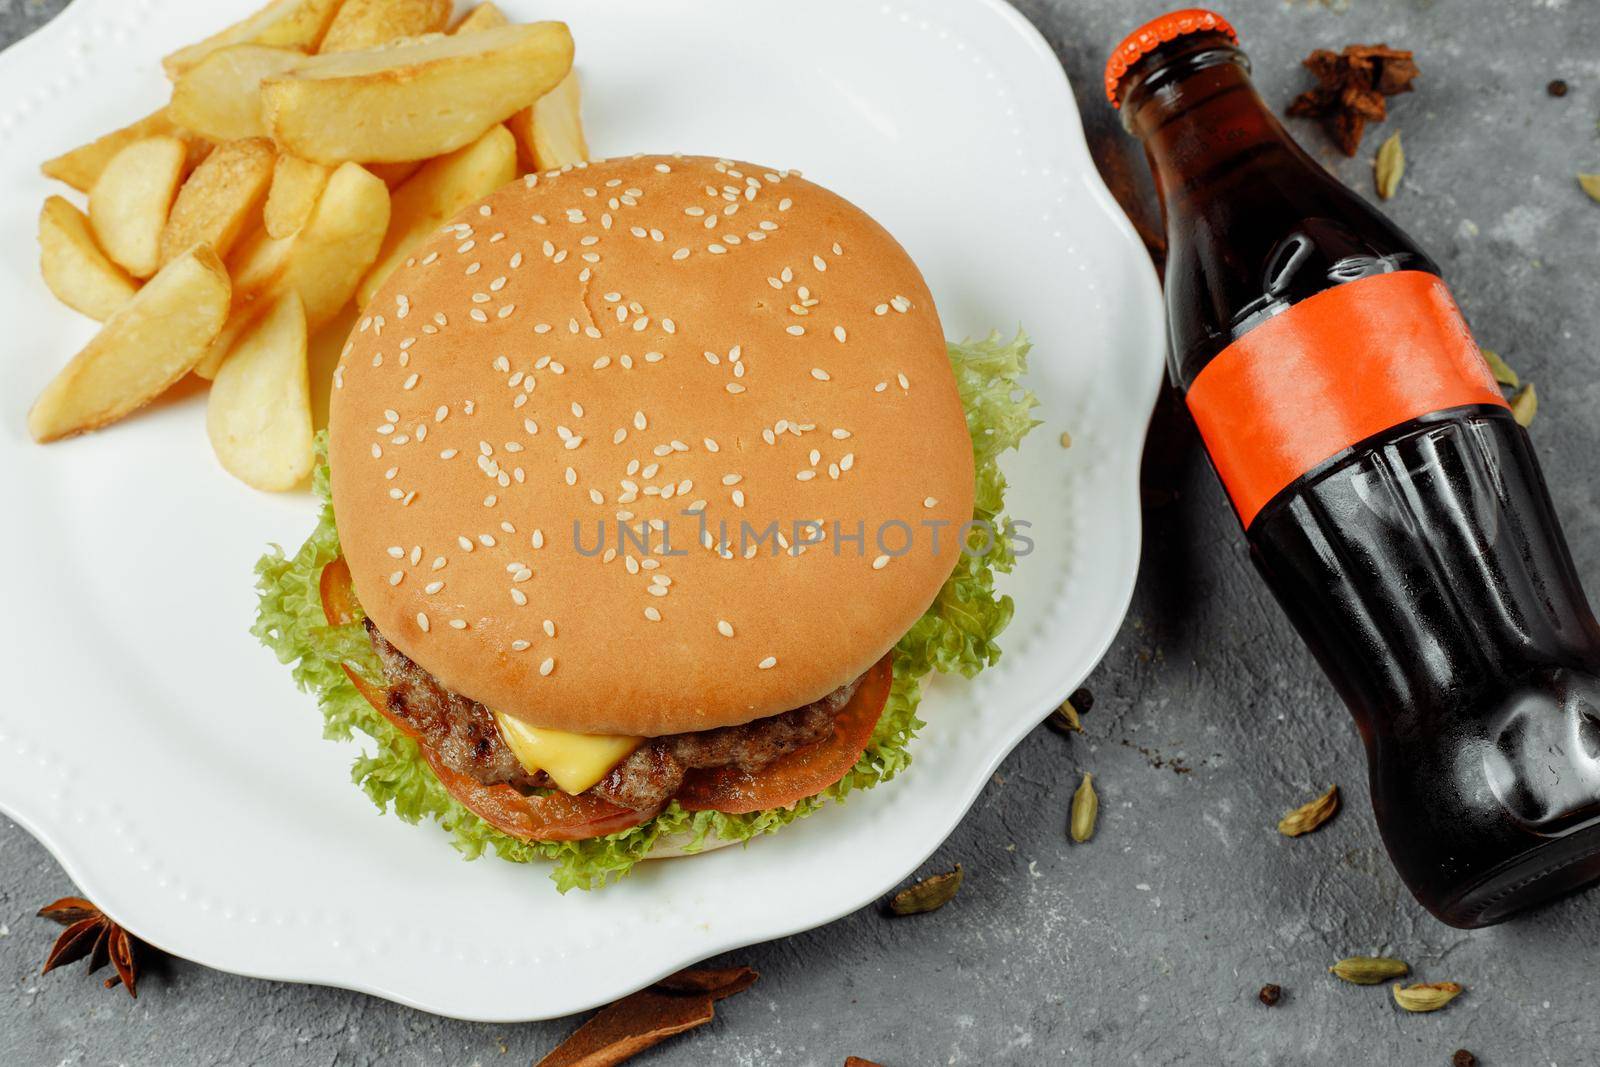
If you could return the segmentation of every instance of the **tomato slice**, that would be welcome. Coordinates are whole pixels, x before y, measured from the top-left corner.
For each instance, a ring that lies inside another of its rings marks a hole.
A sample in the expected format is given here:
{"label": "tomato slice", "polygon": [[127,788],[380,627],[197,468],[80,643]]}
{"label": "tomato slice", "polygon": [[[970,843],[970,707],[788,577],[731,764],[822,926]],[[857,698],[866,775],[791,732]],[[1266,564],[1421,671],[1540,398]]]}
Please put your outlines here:
{"label": "tomato slice", "polygon": [[795,751],[755,773],[731,767],[690,771],[674,799],[689,811],[712,810],[728,813],[745,813],[786,806],[820,792],[841,779],[857,762],[871,737],[889,697],[893,679],[891,652],[869,669],[848,704],[837,717],[833,734],[827,739]]}
{"label": "tomato slice", "polygon": [[321,602],[328,625],[339,626],[352,624],[360,620],[354,594],[352,576],[346,561],[342,555],[335,558],[323,567],[319,580],[319,590]]}
{"label": "tomato slice", "polygon": [[[557,791],[545,796],[526,796],[507,784],[486,785],[449,767],[426,745],[418,745],[435,776],[458,801],[500,831],[524,840],[555,841],[579,840],[613,833],[635,826],[653,816],[654,812],[636,812],[587,793],[575,796]],[[346,625],[357,620],[349,569],[342,556],[325,565],[318,584],[324,612],[331,625]],[[386,690],[367,682],[347,664],[342,667],[354,686],[370,705],[405,735],[416,741],[417,735],[410,723],[389,710]]]}

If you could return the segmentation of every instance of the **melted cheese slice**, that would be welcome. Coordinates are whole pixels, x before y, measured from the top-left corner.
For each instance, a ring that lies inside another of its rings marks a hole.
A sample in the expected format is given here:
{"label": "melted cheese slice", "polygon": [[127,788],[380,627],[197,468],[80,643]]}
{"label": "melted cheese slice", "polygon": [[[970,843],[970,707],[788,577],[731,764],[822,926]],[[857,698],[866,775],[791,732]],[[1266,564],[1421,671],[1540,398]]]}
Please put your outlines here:
{"label": "melted cheese slice", "polygon": [[602,779],[610,769],[634,751],[642,742],[642,737],[579,734],[531,726],[518,719],[495,712],[502,736],[514,755],[530,774],[544,771],[563,792],[575,795],[588,789]]}

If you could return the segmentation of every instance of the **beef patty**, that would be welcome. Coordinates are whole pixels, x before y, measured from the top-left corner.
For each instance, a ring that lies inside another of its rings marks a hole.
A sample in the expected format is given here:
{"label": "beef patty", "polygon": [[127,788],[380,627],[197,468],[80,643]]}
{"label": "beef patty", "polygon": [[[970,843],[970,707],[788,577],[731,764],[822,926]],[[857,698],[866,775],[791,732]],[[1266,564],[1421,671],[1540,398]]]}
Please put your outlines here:
{"label": "beef patty", "polygon": [[[649,738],[588,791],[614,803],[639,812],[654,812],[664,806],[679,789],[688,770],[734,766],[748,772],[758,771],[790,752],[832,736],[836,719],[861,683],[859,677],[813,703],[737,726]],[[506,745],[492,713],[484,705],[447,690],[431,675],[391,644],[369,620],[365,625],[384,672],[390,711],[416,729],[418,738],[450,768],[486,784],[508,784],[523,790],[554,787],[545,774],[530,775]]]}

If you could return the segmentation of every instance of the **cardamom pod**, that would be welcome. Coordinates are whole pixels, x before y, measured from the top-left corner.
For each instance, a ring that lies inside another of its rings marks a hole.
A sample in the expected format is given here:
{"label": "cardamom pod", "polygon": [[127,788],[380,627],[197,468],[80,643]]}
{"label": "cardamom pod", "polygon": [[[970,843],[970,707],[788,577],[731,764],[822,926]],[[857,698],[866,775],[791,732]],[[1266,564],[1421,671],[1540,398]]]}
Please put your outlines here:
{"label": "cardamom pod", "polygon": [[1070,699],[1063,702],[1046,720],[1047,725],[1052,729],[1060,733],[1075,732],[1083,732],[1078,712]]}
{"label": "cardamom pod", "polygon": [[935,911],[953,899],[960,887],[963,879],[963,867],[958,863],[951,871],[929,877],[899,892],[890,900],[889,909],[894,915],[905,916]]}
{"label": "cardamom pod", "polygon": [[1496,352],[1486,349],[1480,350],[1496,382],[1504,386],[1515,388],[1521,384],[1517,372],[1506,363]]}
{"label": "cardamom pod", "polygon": [[1364,985],[1378,984],[1391,979],[1403,977],[1410,973],[1408,964],[1398,959],[1382,957],[1359,956],[1342,959],[1329,968],[1330,972],[1344,981]]}
{"label": "cardamom pod", "polygon": [[1533,383],[1529,382],[1514,393],[1510,400],[1511,411],[1516,421],[1525,428],[1529,426],[1537,413],[1538,403],[1537,394]]}
{"label": "cardamom pod", "polygon": [[1088,841],[1095,832],[1098,810],[1098,798],[1092,784],[1092,774],[1085,772],[1080,785],[1075,792],[1071,808],[1069,828],[1070,836],[1074,842],[1081,843]]}
{"label": "cardamom pod", "polygon": [[1390,199],[1397,192],[1405,171],[1406,161],[1399,131],[1395,131],[1382,144],[1378,150],[1375,162],[1376,190],[1381,199]]}
{"label": "cardamom pod", "polygon": [[1600,173],[1590,174],[1577,174],[1577,180],[1583,190],[1594,200],[1600,201]]}
{"label": "cardamom pod", "polygon": [[1435,983],[1421,983],[1405,987],[1396,982],[1392,987],[1393,996],[1397,1005],[1406,1011],[1419,1013],[1435,1011],[1445,1006],[1463,991],[1463,987],[1455,982],[1439,982]]}
{"label": "cardamom pod", "polygon": [[1278,831],[1286,836],[1296,837],[1316,830],[1336,814],[1340,805],[1338,787],[1334,784],[1325,794],[1286,814],[1278,823]]}

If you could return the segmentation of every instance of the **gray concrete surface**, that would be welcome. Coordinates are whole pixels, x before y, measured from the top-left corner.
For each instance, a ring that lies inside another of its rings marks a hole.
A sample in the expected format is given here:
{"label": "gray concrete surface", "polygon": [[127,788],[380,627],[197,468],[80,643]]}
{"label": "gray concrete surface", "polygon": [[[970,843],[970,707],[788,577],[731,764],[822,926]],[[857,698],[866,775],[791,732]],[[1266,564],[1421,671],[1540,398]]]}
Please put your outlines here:
{"label": "gray concrete surface", "polygon": [[[1594,969],[1600,942],[1600,893],[1568,900],[1503,927],[1469,934],[1442,927],[1412,902],[1389,867],[1369,816],[1361,747],[1344,711],[1248,567],[1234,522],[1182,419],[1159,409],[1147,465],[1146,557],[1135,601],[1116,645],[1089,681],[1097,700],[1079,740],[1039,730],[1017,749],[928,871],[965,863],[968,880],[956,902],[934,916],[891,922],[869,908],[821,930],[732,954],[763,972],[756,989],[722,1005],[716,1023],[640,1057],[639,1064],[838,1065],[851,1053],[900,1067],[927,1064],[1445,1064],[1456,1047],[1471,1048],[1487,1066],[1600,1062]],[[1312,47],[1378,41],[1417,49],[1423,78],[1355,161],[1336,157],[1318,131],[1299,123],[1294,132],[1356,189],[1370,190],[1371,153],[1387,130],[1403,130],[1411,166],[1390,212],[1442,262],[1481,339],[1538,383],[1544,404],[1533,432],[1581,570],[1600,591],[1600,501],[1593,475],[1600,450],[1600,209],[1575,188],[1573,172],[1600,170],[1600,6],[1592,0],[1229,0],[1224,9],[1242,30],[1266,98],[1280,108],[1306,83],[1295,62]],[[171,959],[150,968],[137,1004],[74,973],[36,974],[54,929],[31,913],[72,886],[49,856],[19,829],[0,819],[0,1064],[527,1064],[553,1046],[576,1021],[504,1027],[449,1022],[350,992],[248,981]],[[1162,6],[1153,0],[1019,0],[1067,64],[1092,135],[1106,143],[1106,165],[1140,168],[1100,100],[1099,73],[1109,43]],[[1397,1013],[1384,990],[1337,984],[1324,970],[1337,957],[1375,950],[1406,957],[1427,980],[1456,979],[1469,991],[1447,1010],[1426,1017]],[[1273,832],[1280,813],[1336,781],[1348,807],[1324,832],[1293,842]],[[1069,847],[1063,826],[1080,769],[1096,772],[1103,820],[1092,843]],[[0,0],[0,42],[28,33],[61,7],[60,0]],[[1266,981],[1287,991],[1274,1010],[1255,1000]],[[1564,100],[1546,96],[1546,81],[1560,75],[1573,87]]]}

